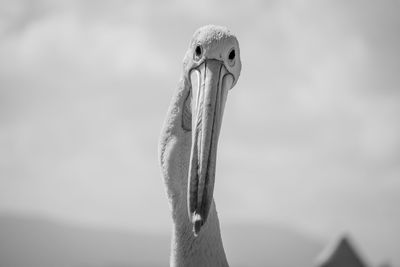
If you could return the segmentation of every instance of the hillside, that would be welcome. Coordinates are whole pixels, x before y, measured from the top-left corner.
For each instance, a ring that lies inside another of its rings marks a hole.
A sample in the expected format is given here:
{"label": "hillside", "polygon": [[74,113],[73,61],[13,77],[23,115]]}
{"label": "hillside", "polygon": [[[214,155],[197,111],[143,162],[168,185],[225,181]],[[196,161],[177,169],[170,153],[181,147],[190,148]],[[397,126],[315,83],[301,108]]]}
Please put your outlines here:
{"label": "hillside", "polygon": [[[114,267],[141,266],[168,266],[169,254],[169,233],[162,235],[156,235],[125,231],[92,229],[50,220],[45,218],[11,215],[0,215],[0,266],[15,267]],[[301,235],[280,227],[256,225],[228,225],[223,227],[224,243],[229,261],[232,266],[247,266],[302,267],[310,266],[313,261],[322,248],[320,244]]]}

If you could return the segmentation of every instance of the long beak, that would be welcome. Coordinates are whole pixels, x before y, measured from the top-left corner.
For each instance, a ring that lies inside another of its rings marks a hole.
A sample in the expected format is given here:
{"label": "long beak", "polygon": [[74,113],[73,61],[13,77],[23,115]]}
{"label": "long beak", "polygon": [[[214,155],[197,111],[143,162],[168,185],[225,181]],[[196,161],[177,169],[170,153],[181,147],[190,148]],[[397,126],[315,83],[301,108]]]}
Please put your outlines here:
{"label": "long beak", "polygon": [[188,209],[189,217],[193,225],[193,231],[195,236],[197,236],[202,225],[206,222],[211,204],[213,200],[213,193],[215,178],[217,148],[223,113],[228,91],[233,86],[233,75],[229,73],[222,62],[217,60],[206,60],[190,73],[192,88],[191,92],[192,102],[192,141],[189,170],[188,179]]}

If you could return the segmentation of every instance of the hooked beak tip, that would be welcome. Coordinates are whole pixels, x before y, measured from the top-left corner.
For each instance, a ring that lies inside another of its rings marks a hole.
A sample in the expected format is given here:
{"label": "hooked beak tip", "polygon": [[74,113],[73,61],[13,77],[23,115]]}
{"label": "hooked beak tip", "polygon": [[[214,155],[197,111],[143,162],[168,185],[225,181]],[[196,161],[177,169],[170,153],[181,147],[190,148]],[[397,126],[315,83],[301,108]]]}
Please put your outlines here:
{"label": "hooked beak tip", "polygon": [[201,228],[204,223],[203,219],[202,219],[200,214],[194,214],[192,224],[193,222],[193,232],[195,237],[197,237],[199,232]]}

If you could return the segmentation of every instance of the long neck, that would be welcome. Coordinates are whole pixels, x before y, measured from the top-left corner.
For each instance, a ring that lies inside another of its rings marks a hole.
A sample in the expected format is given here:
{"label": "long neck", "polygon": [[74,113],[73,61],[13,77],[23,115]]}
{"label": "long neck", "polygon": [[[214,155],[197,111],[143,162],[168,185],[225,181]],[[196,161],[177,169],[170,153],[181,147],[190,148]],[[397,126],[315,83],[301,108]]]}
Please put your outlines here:
{"label": "long neck", "polygon": [[171,246],[171,266],[228,266],[226,257],[223,246],[220,230],[218,216],[216,210],[214,200],[211,206],[208,218],[197,237],[193,236],[192,225],[189,220],[187,212],[187,179],[191,142],[191,133],[187,132],[182,129],[182,116],[186,99],[189,93],[188,85],[182,80],[169,109],[167,117],[161,137],[160,152],[159,150],[161,167],[167,189],[167,194],[170,201],[170,205],[172,212],[173,226],[173,230]]}

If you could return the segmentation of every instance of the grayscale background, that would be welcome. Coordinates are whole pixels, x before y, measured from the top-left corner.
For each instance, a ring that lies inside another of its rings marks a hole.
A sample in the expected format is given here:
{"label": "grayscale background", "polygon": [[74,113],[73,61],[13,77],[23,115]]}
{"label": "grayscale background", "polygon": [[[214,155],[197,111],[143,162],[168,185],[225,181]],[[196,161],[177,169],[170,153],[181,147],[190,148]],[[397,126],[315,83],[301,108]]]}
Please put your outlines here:
{"label": "grayscale background", "polygon": [[229,27],[239,38],[243,68],[238,84],[229,94],[219,144],[215,193],[227,257],[232,266],[306,267],[311,265],[324,248],[343,234],[348,234],[363,257],[372,267],[388,261],[393,267],[400,266],[400,4],[396,1],[136,1],[100,1],[0,0],[0,267],[99,267],[164,266],[168,265],[170,234],[172,223],[157,158],[158,137],[171,97],[180,77],[182,60],[194,31],[204,24],[220,24]]}

